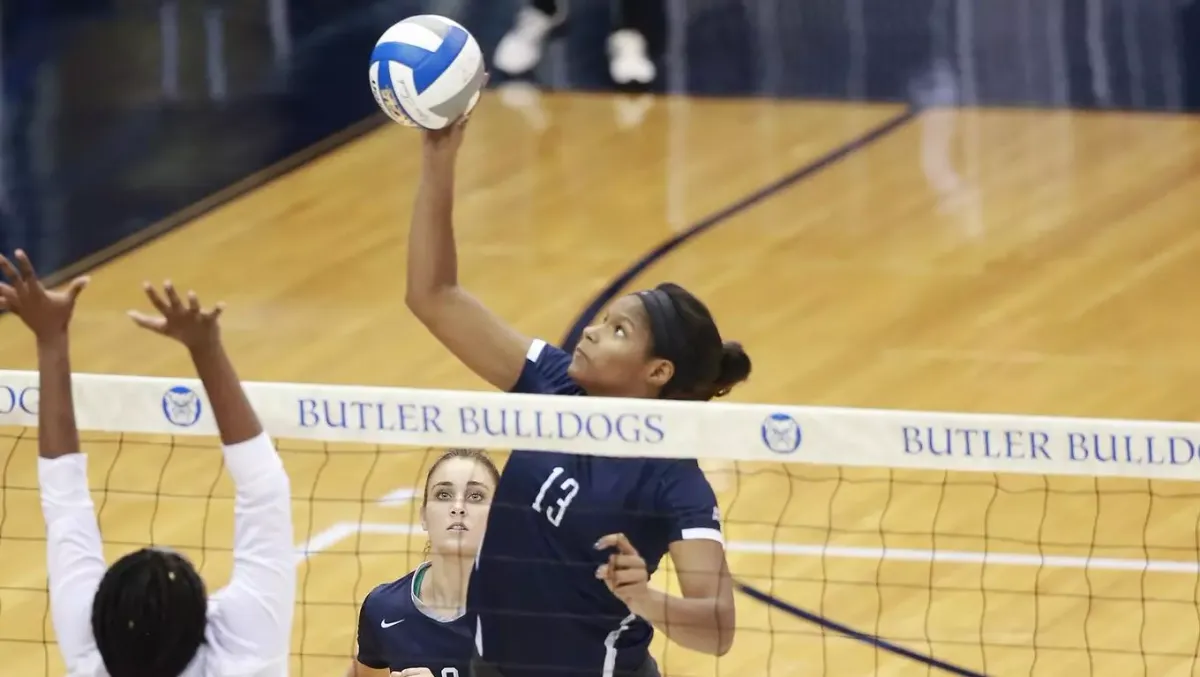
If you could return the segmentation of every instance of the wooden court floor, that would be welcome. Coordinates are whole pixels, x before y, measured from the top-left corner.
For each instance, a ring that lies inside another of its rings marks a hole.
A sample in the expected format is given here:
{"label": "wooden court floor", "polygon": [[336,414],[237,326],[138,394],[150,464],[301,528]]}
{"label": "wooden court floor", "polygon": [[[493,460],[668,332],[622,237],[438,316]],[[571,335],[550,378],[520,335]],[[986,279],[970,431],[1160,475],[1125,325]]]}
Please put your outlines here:
{"label": "wooden court floor", "polygon": [[[893,132],[732,217],[649,268],[633,285],[678,280],[707,299],[728,337],[744,341],[755,360],[756,376],[735,394],[741,401],[1194,420],[1200,239],[1200,120],[1153,115],[988,110],[926,112]],[[1197,607],[1200,508],[1191,485],[1139,482],[707,462],[726,514],[734,575],[803,609],[987,675],[1193,675],[1200,631]],[[463,152],[457,215],[462,281],[523,331],[555,340],[599,288],[659,242],[903,112],[894,106],[723,100],[618,101],[607,96],[555,94],[536,110],[507,108],[494,96],[476,116]],[[483,387],[408,317],[401,298],[406,224],[417,166],[418,138],[408,130],[387,126],[96,270],[79,310],[73,347],[78,371],[190,376],[184,352],[133,329],[122,313],[141,304],[139,282],[167,278],[227,304],[225,336],[246,379],[453,388]],[[309,543],[295,633],[293,675],[341,675],[353,645],[355,604],[377,583],[406,573],[423,545],[410,496],[429,458],[422,450],[383,453],[280,441],[296,493],[297,543]],[[200,561],[214,588],[228,577],[231,506],[217,451],[91,434],[93,487],[107,487],[101,519],[112,556],[149,539],[182,547]],[[5,492],[0,515],[0,652],[12,674],[59,677],[63,670],[50,638],[31,432],[0,438]],[[820,630],[807,622],[739,595],[739,638],[720,661],[658,643],[667,675],[926,675],[929,667]],[[33,344],[11,319],[0,321],[0,350],[6,368],[34,368]],[[1180,572],[1084,568],[1068,558],[1089,556],[1184,563]],[[1059,565],[1033,565],[1038,549],[1067,558]],[[883,551],[886,546],[930,555],[900,560]]]}

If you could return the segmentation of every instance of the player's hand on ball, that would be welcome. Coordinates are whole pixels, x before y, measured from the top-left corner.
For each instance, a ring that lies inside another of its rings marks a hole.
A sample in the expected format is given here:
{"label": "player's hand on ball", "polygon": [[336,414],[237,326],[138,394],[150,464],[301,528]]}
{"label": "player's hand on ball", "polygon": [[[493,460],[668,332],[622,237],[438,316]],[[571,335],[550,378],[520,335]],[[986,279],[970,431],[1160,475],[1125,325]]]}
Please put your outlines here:
{"label": "player's hand on ball", "polygon": [[161,294],[149,283],[144,284],[145,294],[161,316],[148,315],[135,311],[129,311],[129,316],[138,326],[179,341],[190,349],[194,349],[219,342],[219,329],[218,320],[225,306],[220,303],[207,310],[203,309],[195,292],[188,291],[186,302],[181,299],[171,282],[167,281],[163,285],[163,290]]}
{"label": "player's hand on ball", "polygon": [[89,281],[87,277],[75,278],[64,291],[48,291],[40,281],[26,253],[18,249],[15,253],[16,265],[0,254],[0,271],[9,282],[0,282],[0,310],[8,310],[20,318],[40,341],[65,333],[70,322],[77,298]]}
{"label": "player's hand on ball", "polygon": [[427,668],[421,667],[419,668],[407,668],[401,671],[394,671],[390,673],[390,677],[434,677],[433,673]]}
{"label": "player's hand on ball", "polygon": [[[427,153],[438,155],[455,154],[460,147],[466,126],[479,103],[477,100],[475,104],[457,120],[441,130],[425,130],[423,134],[424,138],[424,146]],[[479,94],[481,100],[490,74],[485,76]]]}
{"label": "player's hand on ball", "polygon": [[595,574],[597,578],[604,581],[611,592],[632,609],[648,593],[649,574],[644,560],[622,532],[605,536],[596,543],[596,549],[601,550],[615,548],[616,552],[611,554],[607,562],[598,567]]}

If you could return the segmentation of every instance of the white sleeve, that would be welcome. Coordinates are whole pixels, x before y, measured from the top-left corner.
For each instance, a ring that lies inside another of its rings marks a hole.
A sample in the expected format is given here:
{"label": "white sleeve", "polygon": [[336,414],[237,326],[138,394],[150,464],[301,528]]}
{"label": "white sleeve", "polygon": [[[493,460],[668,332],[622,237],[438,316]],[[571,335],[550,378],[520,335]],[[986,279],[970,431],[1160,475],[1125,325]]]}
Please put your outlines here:
{"label": "white sleeve", "polygon": [[250,661],[274,661],[286,656],[289,648],[295,602],[297,557],[293,540],[290,481],[268,435],[264,433],[256,438],[223,448],[225,462],[235,484],[235,519],[232,574],[229,585],[212,596],[207,633],[208,641],[228,656]]}
{"label": "white sleeve", "polygon": [[55,459],[38,458],[38,471],[40,495],[47,536],[47,564],[52,620],[61,652],[69,674],[75,674],[85,663],[96,659],[97,651],[91,628],[91,611],[96,590],[107,568],[104,560],[99,529],[88,484],[87,457],[81,453],[71,453]]}

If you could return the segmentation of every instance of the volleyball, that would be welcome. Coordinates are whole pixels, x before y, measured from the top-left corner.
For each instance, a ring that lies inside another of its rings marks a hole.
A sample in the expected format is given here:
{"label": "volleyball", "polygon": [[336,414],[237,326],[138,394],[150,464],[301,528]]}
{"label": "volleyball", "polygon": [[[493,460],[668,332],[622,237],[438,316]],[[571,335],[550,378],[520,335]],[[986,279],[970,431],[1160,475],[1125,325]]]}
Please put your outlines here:
{"label": "volleyball", "polygon": [[393,120],[404,125],[434,130],[444,128],[472,109],[477,102],[486,74],[483,56],[477,41],[464,27],[452,20],[438,15],[417,15],[394,24],[378,40],[372,53],[369,71],[370,85],[377,104]]}

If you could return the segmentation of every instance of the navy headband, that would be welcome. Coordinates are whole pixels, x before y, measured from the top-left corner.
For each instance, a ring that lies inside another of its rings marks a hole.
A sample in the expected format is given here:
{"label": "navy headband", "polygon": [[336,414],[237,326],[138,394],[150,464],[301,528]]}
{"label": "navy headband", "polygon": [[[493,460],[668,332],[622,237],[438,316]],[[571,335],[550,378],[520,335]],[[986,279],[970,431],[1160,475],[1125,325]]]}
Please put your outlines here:
{"label": "navy headband", "polygon": [[665,392],[670,390],[670,385],[678,383],[687,384],[693,381],[694,361],[685,338],[681,334],[681,318],[675,305],[669,294],[660,288],[636,292],[642,302],[648,316],[651,330],[654,352],[657,356],[671,361],[675,369],[674,375],[664,387]]}

